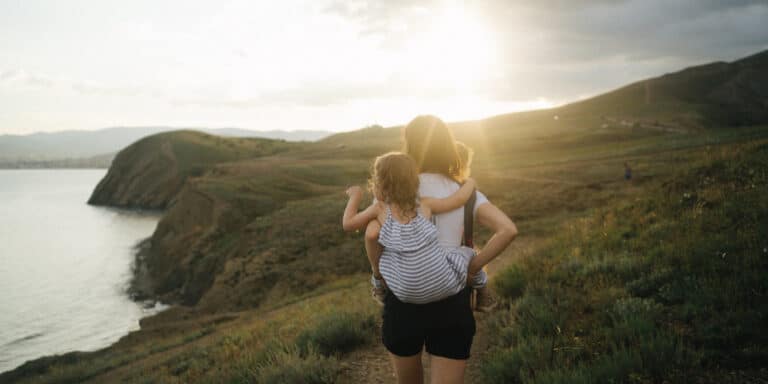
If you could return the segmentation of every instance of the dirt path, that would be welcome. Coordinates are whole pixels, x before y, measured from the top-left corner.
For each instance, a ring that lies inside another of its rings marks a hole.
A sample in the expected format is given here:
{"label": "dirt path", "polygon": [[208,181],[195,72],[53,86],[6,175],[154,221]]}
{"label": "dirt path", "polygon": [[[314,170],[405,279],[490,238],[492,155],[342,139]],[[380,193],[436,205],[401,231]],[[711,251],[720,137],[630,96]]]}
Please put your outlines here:
{"label": "dirt path", "polygon": [[355,384],[359,383],[382,384],[396,383],[395,378],[388,357],[387,352],[382,343],[378,342],[369,348],[356,351],[346,358],[342,364],[343,369],[339,384]]}

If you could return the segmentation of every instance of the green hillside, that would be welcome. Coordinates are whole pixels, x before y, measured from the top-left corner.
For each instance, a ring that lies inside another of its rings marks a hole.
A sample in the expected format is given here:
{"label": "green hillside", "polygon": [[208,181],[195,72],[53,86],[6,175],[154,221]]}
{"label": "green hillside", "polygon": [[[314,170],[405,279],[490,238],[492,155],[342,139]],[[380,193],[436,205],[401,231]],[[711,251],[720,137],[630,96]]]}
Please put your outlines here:
{"label": "green hillside", "polygon": [[175,131],[147,136],[119,152],[113,161],[108,173],[95,189],[88,203],[95,205],[106,205],[130,208],[153,209],[163,209],[179,191],[187,178],[201,176],[212,166],[219,163],[244,159],[261,157],[281,152],[302,145],[273,140],[254,138],[236,138],[216,136],[194,131]]}
{"label": "green hillside", "polygon": [[653,182],[635,197],[592,209],[590,213],[560,225],[560,230],[537,251],[496,275],[494,283],[510,305],[488,320],[488,332],[496,336],[480,367],[482,382],[495,383],[705,382],[725,382],[729,372],[744,370],[747,376],[766,377],[758,368],[768,364],[768,339],[763,331],[768,315],[768,244],[764,235],[768,225],[768,204],[764,194],[768,191],[768,136],[759,140],[699,148],[682,157],[663,182]]}
{"label": "green hillside", "polygon": [[[727,382],[730,373],[760,380],[768,349],[759,324],[765,324],[768,265],[765,261],[766,195],[768,187],[768,121],[754,105],[766,101],[765,54],[732,63],[703,66],[636,83],[596,98],[550,110],[528,112],[453,124],[457,138],[470,144],[478,154],[472,169],[482,191],[516,221],[521,236],[490,266],[491,279],[505,300],[501,310],[478,316],[478,333],[470,362],[468,382],[552,383],[583,382]],[[101,351],[41,359],[0,376],[0,381],[51,382],[322,382],[359,383],[391,378],[387,357],[378,340],[378,308],[370,298],[361,235],[341,232],[345,185],[364,182],[373,156],[399,147],[399,128],[372,127],[359,131],[335,135],[315,143],[292,144],[278,141],[220,138],[188,131],[148,137],[123,150],[95,192],[101,204],[167,209],[153,236],[142,244],[132,291],[139,298],[158,298],[178,305],[142,322],[142,329]],[[719,99],[723,89],[746,100],[729,104]],[[623,180],[624,161],[635,171],[632,181]],[[644,92],[649,81],[655,91],[649,104]],[[480,231],[478,245],[490,234]]]}

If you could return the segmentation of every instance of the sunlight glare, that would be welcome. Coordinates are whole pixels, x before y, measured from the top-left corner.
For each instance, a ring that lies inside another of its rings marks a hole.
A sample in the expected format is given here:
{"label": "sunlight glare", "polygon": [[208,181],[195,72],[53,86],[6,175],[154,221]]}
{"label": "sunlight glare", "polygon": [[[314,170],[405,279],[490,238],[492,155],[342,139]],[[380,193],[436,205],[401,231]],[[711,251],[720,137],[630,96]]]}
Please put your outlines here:
{"label": "sunlight glare", "polygon": [[414,77],[420,86],[439,89],[448,88],[463,94],[470,92],[485,78],[494,62],[494,46],[493,35],[477,17],[460,5],[445,7],[434,19],[429,28],[422,36],[414,38],[408,46],[406,57],[413,58],[408,61],[413,65]]}

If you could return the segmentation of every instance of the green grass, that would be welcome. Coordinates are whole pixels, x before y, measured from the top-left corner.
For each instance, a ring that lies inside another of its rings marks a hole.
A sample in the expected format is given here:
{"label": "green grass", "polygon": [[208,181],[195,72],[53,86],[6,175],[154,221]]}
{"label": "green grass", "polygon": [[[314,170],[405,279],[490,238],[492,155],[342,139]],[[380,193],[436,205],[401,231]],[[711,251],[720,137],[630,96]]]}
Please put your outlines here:
{"label": "green grass", "polygon": [[[766,173],[765,126],[704,131],[693,134],[647,132],[630,129],[600,130],[600,116],[565,116],[555,123],[549,110],[514,117],[528,124],[511,130],[509,125],[458,130],[457,136],[477,149],[474,174],[490,199],[514,219],[522,235],[504,256],[514,266],[491,277],[506,305],[478,328],[494,337],[487,358],[478,361],[484,382],[675,382],[689,373],[755,367],[766,364],[765,305],[766,284],[765,261]],[[398,147],[397,129],[374,129],[361,133],[346,134],[312,145],[244,139],[225,139],[183,133],[172,148],[180,160],[194,168],[182,203],[171,206],[156,245],[174,239],[167,255],[179,256],[169,267],[198,312],[189,317],[232,312],[244,319],[199,326],[173,316],[159,322],[164,328],[144,327],[136,344],[120,344],[105,351],[43,365],[43,376],[30,379],[36,382],[73,382],[106,377],[132,382],[246,382],[275,380],[326,381],[349,356],[348,351],[369,346],[376,337],[376,308],[371,305],[365,275],[369,271],[360,233],[346,234],[339,228],[346,184],[364,183],[373,156]],[[636,176],[630,184],[623,180],[623,161],[630,161]],[[353,299],[326,302],[327,296],[353,295]],[[520,133],[544,120],[548,121],[540,131]],[[490,233],[480,230],[475,243],[483,244]],[[518,250],[521,241],[532,247]]]}
{"label": "green grass", "polygon": [[[569,222],[546,247],[509,270],[499,273],[496,283],[500,293],[510,301],[510,308],[496,315],[491,332],[501,334],[481,369],[486,382],[553,383],[657,382],[669,378],[679,382],[686,374],[699,375],[707,370],[736,369],[764,366],[768,361],[768,337],[761,331],[768,315],[768,257],[765,234],[768,223],[768,144],[765,140],[707,149],[692,165],[678,164],[672,178],[645,190],[643,195],[594,210],[590,216]],[[519,298],[524,275],[528,279],[523,295]]]}
{"label": "green grass", "polygon": [[333,312],[320,319],[315,327],[304,331],[297,337],[296,344],[302,353],[307,353],[315,351],[325,356],[331,356],[346,353],[371,342],[375,327],[375,322],[372,316],[358,313],[340,312]]}

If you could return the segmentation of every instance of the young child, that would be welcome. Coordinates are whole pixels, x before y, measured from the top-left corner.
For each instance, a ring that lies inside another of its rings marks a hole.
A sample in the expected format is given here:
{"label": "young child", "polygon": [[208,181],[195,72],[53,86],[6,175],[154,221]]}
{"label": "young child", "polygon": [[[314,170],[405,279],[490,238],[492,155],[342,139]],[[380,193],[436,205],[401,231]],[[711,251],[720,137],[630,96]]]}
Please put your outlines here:
{"label": "young child", "polygon": [[[475,254],[474,250],[464,247],[445,249],[439,246],[437,240],[437,228],[429,220],[432,214],[449,211],[464,205],[474,191],[475,183],[469,178],[455,194],[443,199],[418,198],[419,177],[416,164],[410,156],[394,152],[380,156],[376,159],[369,187],[378,201],[358,214],[358,209],[362,196],[362,188],[352,187],[347,190],[349,198],[343,217],[343,226],[345,230],[365,228],[370,221],[375,220],[381,223],[377,241],[384,248],[380,255],[368,252],[374,274],[372,281],[375,285],[386,281],[386,286],[400,301],[421,304],[436,301],[460,292],[467,283],[467,270],[469,262]],[[472,278],[472,287],[481,287],[487,283],[487,275],[482,271]]]}

